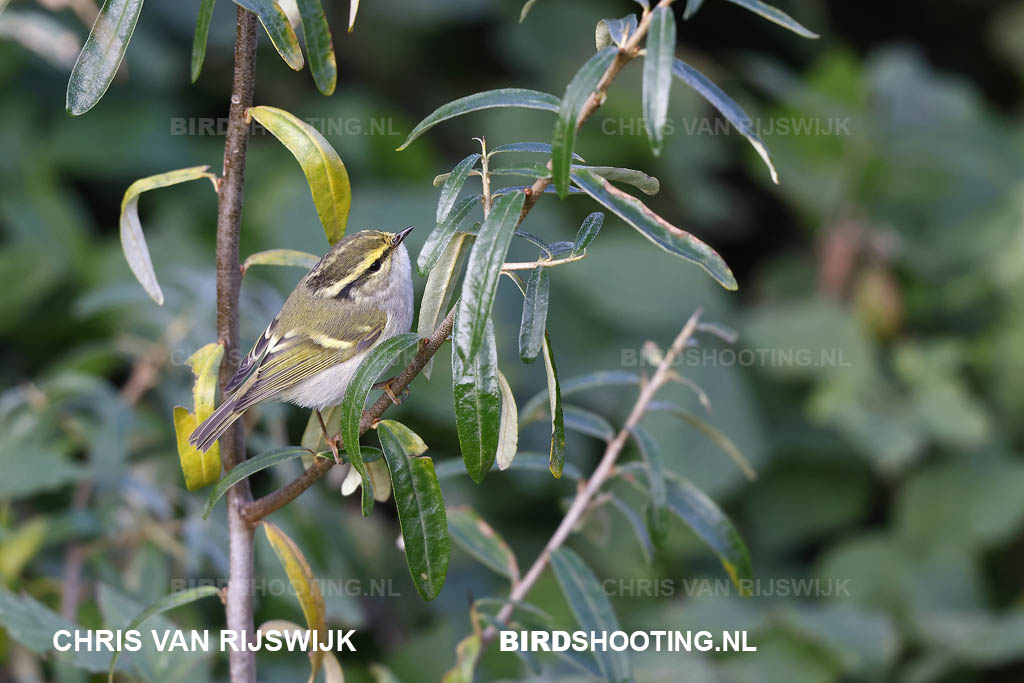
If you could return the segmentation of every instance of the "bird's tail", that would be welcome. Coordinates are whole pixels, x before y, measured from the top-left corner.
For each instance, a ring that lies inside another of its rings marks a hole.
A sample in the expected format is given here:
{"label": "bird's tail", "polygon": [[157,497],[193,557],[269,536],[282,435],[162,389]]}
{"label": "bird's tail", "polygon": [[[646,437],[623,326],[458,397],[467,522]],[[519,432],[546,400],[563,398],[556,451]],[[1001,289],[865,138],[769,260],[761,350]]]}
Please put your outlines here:
{"label": "bird's tail", "polygon": [[244,412],[236,410],[240,394],[236,394],[228,398],[205,420],[196,428],[189,438],[189,443],[203,452],[207,451],[222,435]]}

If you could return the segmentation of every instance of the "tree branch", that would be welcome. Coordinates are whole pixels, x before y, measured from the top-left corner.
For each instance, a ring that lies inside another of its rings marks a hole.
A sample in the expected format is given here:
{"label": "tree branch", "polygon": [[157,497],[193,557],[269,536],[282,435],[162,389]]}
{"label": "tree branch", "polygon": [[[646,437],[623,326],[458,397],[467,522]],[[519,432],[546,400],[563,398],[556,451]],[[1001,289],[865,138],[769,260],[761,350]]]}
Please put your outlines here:
{"label": "tree branch", "polygon": [[[556,530],[523,578],[514,585],[507,602],[498,613],[496,618],[499,623],[507,622],[517,604],[524,599],[547,566],[551,554],[561,546],[577,524],[613,470],[616,461],[632,430],[642,419],[648,405],[660,388],[671,379],[671,367],[675,359],[683,350],[696,328],[702,311],[698,308],[690,317],[673,343],[658,365],[652,378],[644,384],[624,425],[608,444],[602,458],[590,479],[583,486]],[[483,636],[484,648],[492,641],[497,632],[493,627],[488,627]]]}
{"label": "tree branch", "polygon": [[[217,325],[218,339],[226,347],[219,377],[222,391],[236,368],[239,355],[239,331],[238,308],[241,277],[239,266],[239,240],[249,126],[245,114],[253,101],[255,58],[258,36],[258,23],[254,14],[237,7],[233,80],[225,145],[223,174],[218,184],[218,210],[216,247]],[[227,492],[227,506],[229,541],[229,580],[226,593],[226,619],[228,629],[251,636],[254,632],[252,596],[253,560],[253,528],[241,515],[242,507],[253,499],[248,480],[242,480]],[[228,471],[245,459],[244,431],[237,421],[219,441],[223,468]],[[234,683],[255,683],[255,654],[242,648],[229,653],[230,680]]]}

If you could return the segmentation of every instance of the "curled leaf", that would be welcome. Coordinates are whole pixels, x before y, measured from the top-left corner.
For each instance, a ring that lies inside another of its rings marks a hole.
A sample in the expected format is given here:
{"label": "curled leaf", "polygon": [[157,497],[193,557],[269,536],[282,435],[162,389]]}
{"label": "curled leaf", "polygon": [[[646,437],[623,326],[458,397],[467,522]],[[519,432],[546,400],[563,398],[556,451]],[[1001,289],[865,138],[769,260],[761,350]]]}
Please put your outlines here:
{"label": "curled leaf", "polygon": [[283,10],[275,0],[234,0],[236,4],[257,15],[267,34],[278,53],[291,68],[297,71],[302,69],[304,62],[296,34]]}
{"label": "curled leaf", "polygon": [[97,15],[96,20],[72,70],[66,94],[66,108],[69,114],[76,116],[83,114],[96,105],[105,93],[117,72],[134,30],[143,4],[143,0],[106,0]]}

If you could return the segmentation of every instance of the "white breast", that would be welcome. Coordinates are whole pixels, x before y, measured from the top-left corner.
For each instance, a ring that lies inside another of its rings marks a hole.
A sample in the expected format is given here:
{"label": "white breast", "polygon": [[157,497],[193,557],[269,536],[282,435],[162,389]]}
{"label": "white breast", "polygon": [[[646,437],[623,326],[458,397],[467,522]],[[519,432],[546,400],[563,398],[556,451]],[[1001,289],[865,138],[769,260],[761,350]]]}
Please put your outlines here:
{"label": "white breast", "polygon": [[[320,409],[341,403],[350,380],[366,355],[364,353],[312,376],[280,394],[279,399],[305,408]],[[387,339],[410,331],[413,315],[413,291],[410,262],[406,247],[402,243],[393,256],[392,273],[389,286],[381,298],[389,303],[388,307],[393,313],[389,317],[383,333],[375,343],[374,347]]]}

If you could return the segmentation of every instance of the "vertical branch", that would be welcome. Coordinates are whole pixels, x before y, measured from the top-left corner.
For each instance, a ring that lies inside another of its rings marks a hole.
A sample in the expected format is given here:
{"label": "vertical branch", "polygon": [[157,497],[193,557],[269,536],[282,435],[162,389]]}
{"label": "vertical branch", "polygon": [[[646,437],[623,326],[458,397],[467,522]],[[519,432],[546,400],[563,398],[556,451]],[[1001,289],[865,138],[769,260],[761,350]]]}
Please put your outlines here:
{"label": "vertical branch", "polygon": [[[241,214],[244,195],[244,178],[249,125],[245,111],[252,105],[258,24],[255,15],[238,6],[237,15],[233,81],[225,146],[223,174],[219,186],[216,245],[217,329],[219,341],[226,347],[219,378],[222,390],[232,375],[239,359],[239,331],[238,308],[241,277],[239,265],[239,239]],[[241,507],[253,499],[247,479],[230,488],[227,497],[229,544],[229,580],[225,599],[227,628],[250,636],[254,631],[252,596],[253,560],[253,528],[241,517]],[[224,470],[229,470],[245,459],[244,433],[239,420],[219,441]],[[231,683],[255,683],[254,653],[243,650],[229,653],[230,677]]]}

